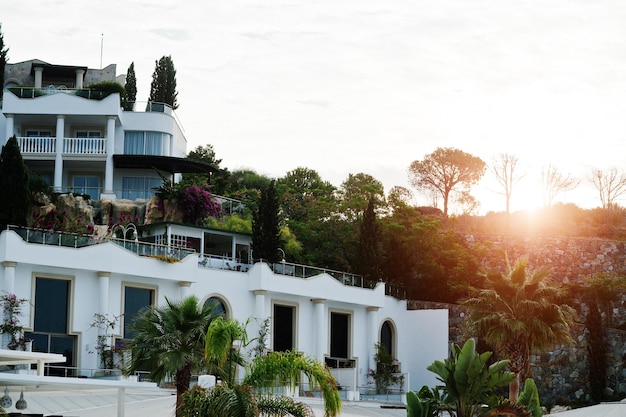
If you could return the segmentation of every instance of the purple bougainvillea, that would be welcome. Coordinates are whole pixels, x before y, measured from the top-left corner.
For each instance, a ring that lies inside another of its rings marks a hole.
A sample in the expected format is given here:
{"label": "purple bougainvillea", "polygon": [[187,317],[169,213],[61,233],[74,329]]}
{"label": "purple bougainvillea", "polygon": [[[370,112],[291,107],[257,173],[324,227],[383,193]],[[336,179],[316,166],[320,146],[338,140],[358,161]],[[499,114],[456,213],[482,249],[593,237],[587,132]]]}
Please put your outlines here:
{"label": "purple bougainvillea", "polygon": [[190,186],[185,188],[184,188],[180,194],[178,203],[180,211],[182,210],[185,222],[196,224],[200,224],[206,217],[219,217],[222,213],[222,206],[218,201],[213,199],[209,190],[198,186]]}

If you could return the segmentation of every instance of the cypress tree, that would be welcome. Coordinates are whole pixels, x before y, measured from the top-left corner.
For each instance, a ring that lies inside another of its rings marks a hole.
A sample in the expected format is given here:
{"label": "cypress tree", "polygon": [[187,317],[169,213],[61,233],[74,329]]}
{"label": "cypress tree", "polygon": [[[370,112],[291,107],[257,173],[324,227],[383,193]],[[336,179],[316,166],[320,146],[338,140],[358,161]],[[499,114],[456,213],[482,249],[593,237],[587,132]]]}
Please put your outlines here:
{"label": "cypress tree", "polygon": [[8,224],[25,226],[28,211],[30,204],[30,194],[28,177],[28,169],[23,161],[16,136],[12,136],[2,148],[0,155],[0,200],[3,202],[0,205],[0,224],[4,230]]}
{"label": "cypress tree", "polygon": [[176,71],[171,56],[163,56],[160,60],[156,61],[155,69],[153,73],[149,101],[159,103],[165,103],[169,105],[174,109],[178,109],[176,85]]}
{"label": "cypress tree", "polygon": [[279,204],[275,186],[275,182],[273,179],[266,189],[262,189],[258,209],[253,213],[253,217],[252,230],[253,228],[252,243],[253,255],[255,259],[261,258],[273,263],[283,259],[279,256],[280,235]]}
{"label": "cypress tree", "polygon": [[0,99],[3,95],[4,83],[4,75],[5,69],[8,59],[8,48],[6,48],[2,31],[2,26],[0,23]]}
{"label": "cypress tree", "polygon": [[131,111],[136,100],[137,87],[136,86],[136,78],[134,66],[134,62],[132,62],[129,67],[127,71],[125,83],[126,101],[126,106],[125,110]]}
{"label": "cypress tree", "polygon": [[378,223],[375,211],[375,200],[373,196],[369,199],[367,208],[364,213],[360,228],[360,233],[358,245],[357,257],[358,271],[366,280],[377,281],[382,278],[381,243],[381,229]]}

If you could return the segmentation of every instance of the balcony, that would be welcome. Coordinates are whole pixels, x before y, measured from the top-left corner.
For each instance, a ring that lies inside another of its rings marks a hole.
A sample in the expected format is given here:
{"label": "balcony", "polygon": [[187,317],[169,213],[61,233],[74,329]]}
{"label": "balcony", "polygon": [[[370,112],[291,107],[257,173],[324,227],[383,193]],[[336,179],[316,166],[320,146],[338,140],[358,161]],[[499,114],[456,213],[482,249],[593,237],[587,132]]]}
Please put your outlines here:
{"label": "balcony", "polygon": [[77,96],[93,100],[101,100],[113,93],[111,92],[85,88],[86,89],[68,89],[62,86],[58,87],[51,85],[52,86],[42,88],[28,87],[11,87],[7,89],[18,98],[34,98],[61,93]]}
{"label": "balcony", "polygon": [[[106,155],[106,138],[63,138],[63,142],[62,155]],[[17,137],[20,150],[23,155],[48,155],[56,153],[56,137]]]}

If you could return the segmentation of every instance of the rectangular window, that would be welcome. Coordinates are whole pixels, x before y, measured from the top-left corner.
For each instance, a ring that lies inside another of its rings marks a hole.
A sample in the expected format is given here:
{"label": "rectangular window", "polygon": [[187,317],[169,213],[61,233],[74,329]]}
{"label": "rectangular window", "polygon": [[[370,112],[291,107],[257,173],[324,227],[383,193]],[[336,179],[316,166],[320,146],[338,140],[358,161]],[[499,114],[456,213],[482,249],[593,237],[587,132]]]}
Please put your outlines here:
{"label": "rectangular window", "polygon": [[295,349],[295,330],[294,326],[295,322],[295,307],[291,306],[275,304],[273,310],[273,351],[285,351]]}
{"label": "rectangular window", "polygon": [[30,129],[26,131],[26,137],[52,137],[52,131],[47,129]]}
{"label": "rectangular window", "polygon": [[145,307],[154,305],[155,297],[155,290],[148,288],[142,288],[127,286],[124,289],[124,314],[123,318],[124,324],[124,328],[123,335],[124,339],[130,339],[133,337],[132,326],[133,321],[140,311]]}
{"label": "rectangular window", "polygon": [[162,180],[160,178],[144,177],[123,177],[122,184],[122,198],[131,200],[142,199],[148,199],[154,196],[154,189],[158,187],[162,184]]}
{"label": "rectangular window", "polygon": [[33,332],[27,333],[26,337],[33,340],[33,350],[39,352],[63,354],[67,359],[65,363],[55,364],[46,371],[48,375],[62,376],[73,375],[73,371],[65,368],[74,366],[74,355],[76,347],[76,337],[69,334],[69,312],[71,289],[71,280],[43,278],[37,277],[35,281],[34,322]]}
{"label": "rectangular window", "polygon": [[72,179],[72,192],[77,193],[85,194],[89,195],[93,199],[100,199],[100,177],[91,175],[75,175]]}
{"label": "rectangular window", "polygon": [[350,347],[350,315],[344,313],[330,312],[330,356],[334,358],[347,359],[350,357],[349,351]]}
{"label": "rectangular window", "polygon": [[76,137],[79,138],[102,138],[102,133],[101,131],[83,130],[77,130],[76,133]]}
{"label": "rectangular window", "polygon": [[161,132],[147,131],[125,131],[124,154],[135,155],[167,155],[166,148],[168,143],[169,135]]}

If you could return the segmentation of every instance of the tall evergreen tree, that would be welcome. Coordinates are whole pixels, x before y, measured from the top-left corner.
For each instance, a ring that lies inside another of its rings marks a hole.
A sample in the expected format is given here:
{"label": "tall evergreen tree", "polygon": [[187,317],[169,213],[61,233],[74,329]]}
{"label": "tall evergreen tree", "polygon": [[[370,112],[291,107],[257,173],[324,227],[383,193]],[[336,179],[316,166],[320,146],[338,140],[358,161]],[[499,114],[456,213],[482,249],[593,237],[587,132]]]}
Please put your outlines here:
{"label": "tall evergreen tree", "polygon": [[274,180],[272,180],[267,188],[262,190],[258,208],[253,214],[253,221],[252,226],[253,230],[252,243],[253,254],[254,258],[261,258],[271,262],[277,262],[281,259],[279,254],[280,236],[279,204]]}
{"label": "tall evergreen tree", "polygon": [[26,225],[26,220],[30,202],[30,197],[28,168],[24,164],[16,137],[12,136],[2,148],[0,155],[0,200],[3,202],[0,205],[0,224],[4,230],[7,224],[21,225]]}
{"label": "tall evergreen tree", "polygon": [[360,232],[357,255],[358,271],[365,279],[369,280],[376,281],[382,278],[382,268],[381,253],[382,249],[381,228],[377,220],[375,210],[375,197],[371,196],[366,210],[364,213],[360,228]]}
{"label": "tall evergreen tree", "polygon": [[129,67],[127,71],[125,83],[126,101],[126,106],[125,110],[131,111],[136,100],[137,87],[136,86],[136,78],[134,66],[134,62],[132,62]]}
{"label": "tall evergreen tree", "polygon": [[5,67],[7,63],[8,59],[8,51],[9,49],[5,46],[4,39],[2,31],[2,26],[0,23],[0,98],[2,98],[4,86],[4,75]]}
{"label": "tall evergreen tree", "polygon": [[150,90],[149,102],[165,103],[169,105],[174,109],[178,109],[177,97],[178,93],[176,90],[176,71],[171,56],[163,56],[156,63],[154,72],[152,76],[151,91]]}

